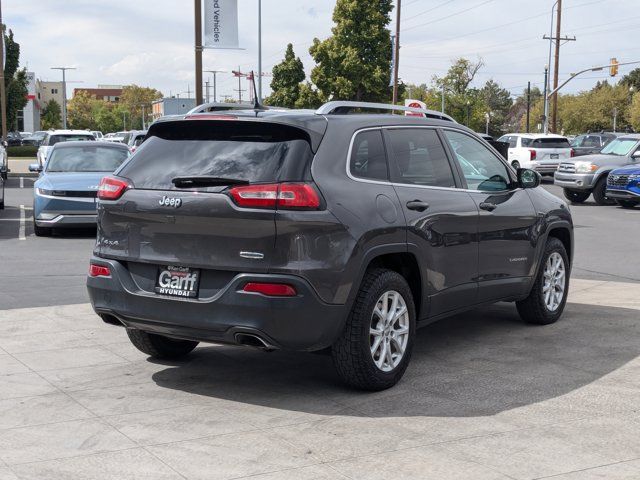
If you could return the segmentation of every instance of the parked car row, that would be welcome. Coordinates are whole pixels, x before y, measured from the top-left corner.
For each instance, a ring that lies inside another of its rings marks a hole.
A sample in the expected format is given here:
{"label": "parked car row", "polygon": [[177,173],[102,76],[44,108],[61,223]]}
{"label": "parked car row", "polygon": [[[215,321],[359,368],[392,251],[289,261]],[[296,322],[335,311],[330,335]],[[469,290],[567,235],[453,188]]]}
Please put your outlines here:
{"label": "parked car row", "polygon": [[638,182],[640,171],[640,134],[626,134],[617,137],[609,143],[597,154],[587,155],[568,161],[562,161],[554,175],[554,183],[563,188],[565,197],[573,203],[581,203],[586,201],[591,194],[598,205],[611,205],[617,203],[626,208],[633,207],[640,202],[640,193],[638,189]]}

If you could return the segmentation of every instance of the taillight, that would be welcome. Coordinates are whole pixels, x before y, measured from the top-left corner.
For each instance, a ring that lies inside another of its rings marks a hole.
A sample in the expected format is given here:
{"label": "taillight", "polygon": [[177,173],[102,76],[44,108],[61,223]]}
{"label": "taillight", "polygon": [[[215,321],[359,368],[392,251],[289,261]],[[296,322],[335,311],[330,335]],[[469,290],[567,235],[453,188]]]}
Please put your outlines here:
{"label": "taillight", "polygon": [[99,185],[97,195],[98,199],[105,200],[116,200],[122,196],[126,189],[130,187],[130,185],[126,180],[114,177],[103,177]]}
{"label": "taillight", "polygon": [[243,288],[243,292],[258,293],[266,296],[287,297],[292,297],[297,295],[296,289],[292,286],[287,284],[271,283],[266,283],[252,282],[246,284]]}
{"label": "taillight", "polygon": [[536,150],[532,149],[530,149],[530,159],[531,161],[536,159],[537,158],[537,154]]}
{"label": "taillight", "polygon": [[312,184],[304,183],[283,183],[281,184],[269,184],[240,186],[229,189],[229,193],[234,201],[238,206],[247,208],[294,209],[299,209],[314,210],[319,208],[321,204],[320,197],[317,191]]}
{"label": "taillight", "polygon": [[254,185],[233,187],[229,191],[229,193],[237,205],[241,207],[252,208],[275,208],[279,184],[264,184],[262,185]]}
{"label": "taillight", "polygon": [[574,149],[572,148],[570,151],[570,157],[575,157],[575,153],[576,153]]}
{"label": "taillight", "polygon": [[108,266],[99,265],[91,263],[90,266],[89,272],[89,276],[94,277],[110,277],[111,275],[110,270]]}

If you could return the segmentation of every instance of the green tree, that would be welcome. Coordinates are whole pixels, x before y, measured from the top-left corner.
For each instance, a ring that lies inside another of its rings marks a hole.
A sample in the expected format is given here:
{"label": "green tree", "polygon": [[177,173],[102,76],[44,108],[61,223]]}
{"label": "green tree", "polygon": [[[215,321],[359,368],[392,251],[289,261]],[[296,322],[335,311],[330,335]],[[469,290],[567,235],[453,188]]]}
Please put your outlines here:
{"label": "green tree", "polygon": [[633,87],[634,92],[640,92],[640,68],[636,68],[630,72],[621,79],[620,83],[625,85],[628,87]]}
{"label": "green tree", "polygon": [[[515,131],[526,132],[527,91],[525,88],[521,95],[517,96],[507,116],[506,123]],[[531,88],[530,95],[530,103],[531,109],[541,99],[543,94],[538,87],[535,86]],[[535,133],[537,124],[539,119],[535,118],[530,109],[530,131]]]}
{"label": "green tree", "polygon": [[480,57],[476,63],[464,58],[458,58],[449,69],[447,73],[444,77],[434,77],[434,82],[436,86],[440,88],[444,85],[446,89],[456,95],[464,95],[478,72],[484,65],[483,61]]}
{"label": "green tree", "polygon": [[96,130],[97,128],[95,117],[104,100],[97,100],[94,96],[90,96],[86,91],[79,91],[74,95],[72,99],[68,101],[67,108],[67,120],[70,127],[76,129],[83,129]]}
{"label": "green tree", "polygon": [[321,92],[317,89],[309,82],[305,82],[300,84],[299,89],[299,95],[297,100],[295,104],[295,108],[308,109],[316,109],[323,104],[325,100]]}
{"label": "green tree", "polygon": [[138,129],[142,128],[142,107],[144,104],[145,115],[151,113],[151,106],[152,102],[163,97],[161,92],[153,88],[147,87],[143,87],[136,85],[128,85],[123,88],[123,92],[120,98],[120,105],[128,112],[127,117],[128,119],[127,124],[130,129]]}
{"label": "green tree", "polygon": [[509,125],[505,124],[511,107],[513,102],[509,91],[503,88],[496,82],[490,78],[480,90],[480,96],[486,109],[486,113],[490,113],[489,134],[496,136],[500,136],[508,130],[516,129],[518,125]]}
{"label": "green tree", "polygon": [[7,105],[6,111],[7,119],[7,130],[17,129],[17,113],[27,105],[28,83],[26,69],[19,69],[20,45],[15,41],[13,32],[10,30],[6,34],[6,26],[2,25],[4,36],[6,59],[4,71]]}
{"label": "green tree", "polygon": [[335,25],[332,29],[332,36],[322,41],[316,38],[309,52],[317,64],[312,71],[311,79],[321,92],[323,97],[336,100],[379,101],[389,101],[391,91],[389,84],[391,69],[391,38],[388,26],[392,9],[392,0],[337,0],[333,15]]}
{"label": "green tree", "polygon": [[273,93],[265,100],[267,104],[290,108],[294,108],[300,96],[301,84],[305,79],[305,74],[303,64],[299,57],[295,57],[293,46],[290,42],[287,46],[284,60],[273,68],[273,78],[270,85]]}
{"label": "green tree", "polygon": [[45,106],[42,112],[41,118],[42,126],[43,130],[54,129],[62,128],[61,106],[55,99],[51,99]]}

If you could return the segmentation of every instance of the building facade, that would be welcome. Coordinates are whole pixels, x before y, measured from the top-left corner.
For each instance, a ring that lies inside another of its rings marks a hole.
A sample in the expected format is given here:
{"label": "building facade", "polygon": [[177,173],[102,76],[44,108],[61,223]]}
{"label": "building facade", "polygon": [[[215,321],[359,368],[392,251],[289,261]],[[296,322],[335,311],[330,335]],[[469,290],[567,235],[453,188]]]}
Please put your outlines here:
{"label": "building facade", "polygon": [[154,119],[156,119],[166,115],[178,115],[185,114],[196,106],[196,102],[194,98],[176,98],[173,97],[169,98],[165,98],[152,102],[152,114]]}
{"label": "building facade", "polygon": [[38,99],[37,84],[34,72],[27,72],[27,103],[23,110],[18,112],[18,131],[34,132],[41,129],[40,124],[40,116],[41,106]]}
{"label": "building facade", "polygon": [[63,85],[62,81],[45,81],[37,80],[36,83],[37,99],[40,105],[41,109],[44,109],[49,101],[53,99],[62,107],[63,103]]}
{"label": "building facade", "polygon": [[98,88],[75,88],[73,93],[75,97],[75,95],[81,92],[83,92],[96,99],[115,103],[119,102],[121,95],[122,97],[123,87],[122,85],[98,85]]}

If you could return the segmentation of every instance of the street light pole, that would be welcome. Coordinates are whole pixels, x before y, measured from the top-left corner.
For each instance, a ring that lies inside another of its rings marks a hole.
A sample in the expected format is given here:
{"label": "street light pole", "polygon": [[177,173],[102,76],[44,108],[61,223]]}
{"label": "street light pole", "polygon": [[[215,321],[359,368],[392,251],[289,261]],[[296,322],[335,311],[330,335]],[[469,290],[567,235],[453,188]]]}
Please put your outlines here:
{"label": "street light pole", "polygon": [[7,137],[7,132],[6,101],[6,97],[4,73],[4,55],[5,57],[4,48],[5,48],[4,41],[4,30],[2,20],[1,0],[0,1],[0,50],[0,100],[1,104],[0,109],[1,111],[0,116],[0,120],[2,123],[2,141],[6,141]]}
{"label": "street light pole", "polygon": [[67,129],[67,105],[66,82],[66,70],[75,70],[75,67],[51,67],[51,69],[58,70],[62,70],[62,94],[63,98],[62,113],[63,129]]}
{"label": "street light pole", "polygon": [[395,104],[398,102],[398,97],[399,65],[400,36],[401,14],[401,0],[397,0],[396,15],[396,27],[394,47],[394,57],[393,86],[392,103]]}

